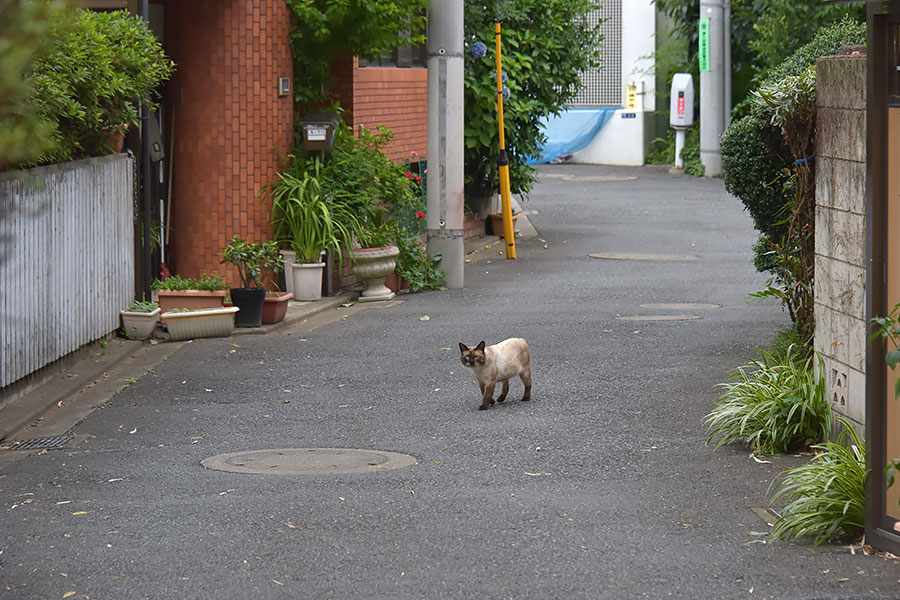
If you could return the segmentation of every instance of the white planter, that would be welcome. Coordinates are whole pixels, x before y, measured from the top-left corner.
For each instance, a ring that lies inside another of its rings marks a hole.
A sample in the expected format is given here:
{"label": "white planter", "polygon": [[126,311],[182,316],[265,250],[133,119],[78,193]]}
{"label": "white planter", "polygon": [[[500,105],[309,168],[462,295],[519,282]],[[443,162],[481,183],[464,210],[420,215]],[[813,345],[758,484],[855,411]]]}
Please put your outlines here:
{"label": "white planter", "polygon": [[321,299],[322,278],[325,262],[320,263],[293,263],[290,265],[293,288],[294,299],[300,301],[316,301]]}
{"label": "white planter", "polygon": [[154,331],[159,320],[161,309],[157,308],[151,312],[137,312],[122,310],[120,313],[123,327],[129,339],[144,340],[151,336]]}
{"label": "white planter", "polygon": [[200,309],[187,312],[169,312],[163,313],[162,317],[165,321],[172,340],[194,339],[208,337],[221,337],[231,335],[234,327],[234,315],[239,309],[235,307],[226,307],[217,309]]}
{"label": "white planter", "polygon": [[286,292],[293,293],[293,278],[291,272],[290,265],[296,262],[296,253],[291,250],[279,250],[285,266],[285,288]]}
{"label": "white planter", "polygon": [[353,263],[353,269],[359,279],[365,283],[366,288],[360,297],[360,301],[391,300],[396,294],[385,285],[385,280],[396,267],[395,257],[400,253],[396,245],[387,247],[376,248],[350,249],[350,256]]}

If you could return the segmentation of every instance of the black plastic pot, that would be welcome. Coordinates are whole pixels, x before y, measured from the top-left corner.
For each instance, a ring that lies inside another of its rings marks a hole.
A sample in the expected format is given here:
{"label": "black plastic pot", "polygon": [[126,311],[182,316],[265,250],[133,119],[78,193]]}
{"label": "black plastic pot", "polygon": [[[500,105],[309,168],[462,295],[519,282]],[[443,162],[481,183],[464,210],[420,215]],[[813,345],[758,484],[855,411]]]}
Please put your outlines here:
{"label": "black plastic pot", "polygon": [[230,292],[232,304],[240,309],[235,315],[235,327],[257,327],[261,326],[262,312],[266,296],[266,292],[264,288],[231,288]]}

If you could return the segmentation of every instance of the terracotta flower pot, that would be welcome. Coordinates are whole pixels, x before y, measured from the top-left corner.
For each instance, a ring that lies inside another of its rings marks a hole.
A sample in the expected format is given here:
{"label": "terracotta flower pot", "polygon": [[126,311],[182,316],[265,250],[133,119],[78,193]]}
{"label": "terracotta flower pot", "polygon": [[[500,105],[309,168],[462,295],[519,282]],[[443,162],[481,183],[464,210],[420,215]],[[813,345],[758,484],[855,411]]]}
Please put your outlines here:
{"label": "terracotta flower pot", "polygon": [[278,323],[285,318],[288,305],[288,301],[293,297],[293,293],[287,292],[268,292],[264,303],[262,315],[262,325]]}
{"label": "terracotta flower pot", "polygon": [[200,290],[157,290],[157,302],[163,313],[175,308],[188,308],[192,309],[205,308],[217,308],[222,306],[226,294],[226,290],[216,290],[212,291]]}

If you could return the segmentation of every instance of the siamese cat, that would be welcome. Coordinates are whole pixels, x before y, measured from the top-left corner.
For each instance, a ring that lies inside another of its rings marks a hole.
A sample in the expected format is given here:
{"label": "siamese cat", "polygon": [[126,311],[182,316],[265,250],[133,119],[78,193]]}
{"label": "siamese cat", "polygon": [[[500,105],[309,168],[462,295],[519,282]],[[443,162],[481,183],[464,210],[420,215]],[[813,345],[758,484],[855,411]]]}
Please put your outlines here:
{"label": "siamese cat", "polygon": [[502,390],[496,402],[503,402],[508,394],[510,378],[519,376],[524,384],[524,394],[521,401],[530,401],[532,371],[531,366],[530,350],[525,340],[521,338],[511,338],[494,345],[485,347],[485,342],[481,341],[478,345],[470,347],[460,343],[461,359],[462,364],[472,369],[473,374],[478,382],[482,395],[482,400],[479,410],[484,410],[494,403],[493,395],[496,383],[502,381]]}

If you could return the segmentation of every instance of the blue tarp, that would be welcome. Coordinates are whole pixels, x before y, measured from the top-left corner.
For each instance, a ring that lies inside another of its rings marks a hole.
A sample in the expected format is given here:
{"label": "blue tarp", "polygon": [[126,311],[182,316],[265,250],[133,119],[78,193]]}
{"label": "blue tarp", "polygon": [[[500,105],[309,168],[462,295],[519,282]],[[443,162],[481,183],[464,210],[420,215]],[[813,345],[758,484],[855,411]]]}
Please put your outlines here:
{"label": "blue tarp", "polygon": [[532,157],[527,161],[529,165],[545,163],[561,156],[573,153],[585,147],[607,123],[618,108],[585,108],[583,109],[569,109],[556,116],[550,116],[543,124],[543,129],[548,139],[541,151],[540,157]]}

